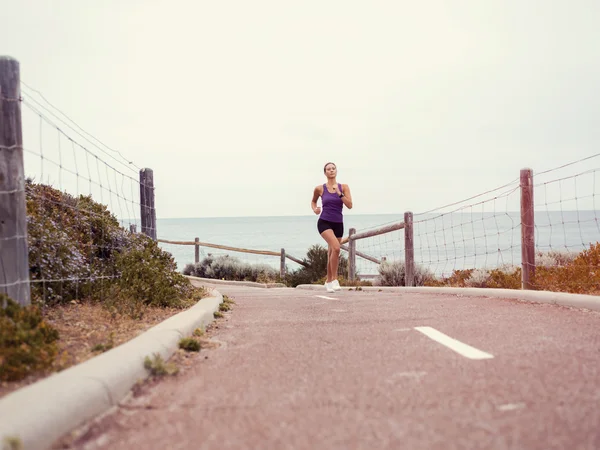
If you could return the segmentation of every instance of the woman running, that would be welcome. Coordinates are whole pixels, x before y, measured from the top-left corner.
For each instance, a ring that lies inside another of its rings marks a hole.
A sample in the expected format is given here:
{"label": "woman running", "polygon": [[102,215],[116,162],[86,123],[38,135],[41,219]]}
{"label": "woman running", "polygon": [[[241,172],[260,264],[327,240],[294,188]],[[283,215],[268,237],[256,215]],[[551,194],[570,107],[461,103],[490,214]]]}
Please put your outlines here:
{"label": "woman running", "polygon": [[[311,204],[312,211],[317,215],[321,214],[317,224],[317,228],[320,234],[328,244],[328,254],[327,277],[325,284],[326,292],[332,292],[341,290],[337,277],[341,242],[344,230],[342,209],[344,205],[350,210],[352,207],[352,199],[349,186],[346,184],[339,184],[336,179],[337,173],[337,169],[334,163],[329,162],[324,166],[324,170],[327,180],[325,184],[315,187]],[[319,197],[321,197],[322,209],[316,205]]]}

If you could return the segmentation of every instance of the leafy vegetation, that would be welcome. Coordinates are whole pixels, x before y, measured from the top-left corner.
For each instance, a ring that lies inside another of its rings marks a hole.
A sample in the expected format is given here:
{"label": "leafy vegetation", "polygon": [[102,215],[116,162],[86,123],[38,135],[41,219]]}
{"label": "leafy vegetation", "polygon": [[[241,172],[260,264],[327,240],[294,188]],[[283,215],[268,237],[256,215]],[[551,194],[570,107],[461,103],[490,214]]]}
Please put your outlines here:
{"label": "leafy vegetation", "polygon": [[226,255],[221,255],[216,257],[212,255],[208,255],[203,260],[196,264],[187,264],[182,271],[184,275],[206,278],[231,280],[238,281],[247,281],[263,283],[270,283],[279,281],[279,273],[273,268],[265,264],[258,264],[254,265],[243,262],[237,258]]}
{"label": "leafy vegetation", "polygon": [[[32,307],[23,308],[8,298],[0,298],[0,304],[7,306],[0,309],[0,379],[13,381],[22,379],[29,375],[50,369],[57,355],[58,331],[43,320],[42,310],[60,305],[85,302],[100,304],[112,313],[112,318],[122,314],[140,320],[148,308],[184,308],[196,302],[206,294],[204,290],[193,287],[188,279],[178,271],[173,257],[158,246],[157,242],[146,236],[126,231],[106,206],[96,202],[89,196],[74,196],[28,179],[26,183],[27,224]],[[94,346],[92,352],[108,351],[113,344],[109,342]]]}
{"label": "leafy vegetation", "polygon": [[155,241],[145,235],[127,232],[105,206],[94,202],[90,196],[75,197],[44,185],[27,180],[26,188],[30,274],[33,300],[37,303],[49,306],[74,300],[93,300],[101,302],[110,309],[136,317],[141,317],[144,308],[149,306],[164,307],[185,307],[197,300],[198,292],[182,274],[177,271],[176,264],[171,254],[162,250]]}
{"label": "leafy vegetation", "polygon": [[[535,289],[576,293],[600,294],[600,242],[577,254],[554,251],[536,253],[536,270],[532,281]],[[291,288],[303,284],[323,284],[326,278],[328,253],[327,248],[317,244],[310,247],[303,261],[306,265],[288,273],[283,281],[274,269],[263,265],[254,267],[229,256],[214,258],[210,256],[197,265],[187,264],[184,274],[238,281],[242,280],[251,281],[261,280],[256,274],[262,273],[264,278],[272,282],[282,282]],[[506,265],[491,269],[472,269],[454,270],[450,276],[436,277],[428,268],[414,264],[415,286],[441,286],[521,289],[521,267]],[[378,267],[378,275],[373,282],[362,280],[348,281],[348,258],[342,253],[340,257],[338,279],[341,286],[405,286],[405,265],[403,261],[385,261]],[[221,309],[227,311],[227,305]]]}
{"label": "leafy vegetation", "polygon": [[[405,286],[405,275],[406,267],[404,261],[385,261],[380,264],[378,269],[379,275],[376,284],[383,286]],[[414,286],[422,286],[427,282],[434,279],[434,275],[427,269],[415,264],[414,271]]]}
{"label": "leafy vegetation", "polygon": [[[534,289],[540,290],[586,294],[600,294],[600,243],[596,242],[578,254],[572,254],[553,251],[543,253],[539,251],[536,255],[536,266],[532,281]],[[495,269],[475,269],[455,270],[450,276],[426,281],[424,285],[431,286],[474,287],[489,288],[521,289],[521,267],[511,266],[503,266]]]}
{"label": "leafy vegetation", "polygon": [[155,377],[162,377],[168,375],[175,375],[179,372],[179,368],[175,364],[171,362],[167,362],[163,359],[159,353],[154,353],[152,357],[146,356],[144,360],[144,367],[148,372],[150,376]]}
{"label": "leafy vegetation", "polygon": [[201,344],[200,341],[192,337],[187,337],[181,339],[178,344],[179,348],[189,352],[193,351],[194,352],[199,352],[201,348]]}
{"label": "leafy vegetation", "polygon": [[[306,265],[294,271],[288,271],[286,278],[282,280],[278,271],[269,265],[263,264],[254,265],[243,262],[236,258],[226,255],[216,257],[209,255],[197,264],[187,264],[183,270],[183,274],[199,277],[237,281],[250,281],[262,283],[283,283],[290,287],[295,287],[300,284],[309,284],[324,281],[327,271],[328,249],[320,245],[312,245],[303,261]],[[353,284],[346,281],[348,276],[348,261],[346,256],[341,253],[338,272],[340,284],[348,285]]]}
{"label": "leafy vegetation", "polygon": [[0,309],[0,380],[7,381],[14,381],[19,380],[31,373],[48,369],[53,363],[58,351],[56,342],[59,338],[58,332],[44,320],[39,307],[34,305],[22,307],[4,294],[0,294],[0,303],[6,307]]}

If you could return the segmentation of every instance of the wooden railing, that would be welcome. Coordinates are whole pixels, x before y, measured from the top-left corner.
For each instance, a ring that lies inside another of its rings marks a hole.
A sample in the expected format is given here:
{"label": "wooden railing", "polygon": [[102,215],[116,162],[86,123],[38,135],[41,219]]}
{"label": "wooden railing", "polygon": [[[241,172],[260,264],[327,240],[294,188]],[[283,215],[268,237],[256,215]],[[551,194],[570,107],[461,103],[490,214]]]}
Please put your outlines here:
{"label": "wooden railing", "polygon": [[177,241],[162,239],[158,239],[157,242],[176,245],[191,245],[195,246],[195,263],[199,263],[200,255],[200,247],[206,247],[232,251],[246,253],[262,255],[276,256],[280,256],[280,274],[282,278],[286,275],[285,262],[286,258],[291,260],[304,267],[308,267],[308,264],[301,260],[293,256],[286,253],[284,247],[278,252],[265,250],[261,250],[241,248],[209,243],[199,241],[198,237],[193,241]]}
{"label": "wooden railing", "polygon": [[[404,217],[404,221],[359,233],[358,234],[354,228],[350,228],[348,237],[341,240],[342,248],[348,251],[349,257],[349,280],[354,281],[356,277],[356,257],[358,256],[376,263],[380,265],[383,261],[360,252],[356,251],[356,241],[380,235],[399,230],[404,229],[405,265],[405,286],[414,286],[414,254],[413,231],[413,216],[412,212],[405,212]],[[349,246],[345,246],[346,242]]]}
{"label": "wooden railing", "polygon": [[[409,211],[404,213],[404,221],[395,223],[359,233],[354,228],[350,228],[349,235],[341,240],[341,248],[349,253],[348,276],[351,281],[356,280],[356,258],[360,257],[376,264],[381,264],[385,261],[385,257],[378,258],[356,250],[356,241],[404,229],[404,242],[405,286],[415,286],[415,272],[413,228],[413,213]],[[535,271],[534,211],[533,198],[533,173],[530,168],[521,169],[520,178],[521,202],[521,211],[522,289],[532,289],[532,281]],[[195,245],[196,251],[195,261],[199,263],[199,247],[202,246],[234,251],[266,255],[280,256],[281,260],[280,268],[282,277],[285,276],[285,258],[289,259],[303,266],[309,266],[305,262],[287,254],[283,248],[279,252],[239,248],[201,242],[197,237],[195,241],[172,241],[159,239],[158,242],[180,245]]]}
{"label": "wooden railing", "polygon": [[[412,213],[406,212],[404,222],[401,222],[360,233],[356,233],[355,228],[350,228],[348,237],[341,240],[341,248],[349,253],[349,280],[355,280],[356,276],[356,257],[360,257],[380,265],[386,258],[380,259],[356,250],[356,241],[362,239],[379,235],[405,228],[406,286],[412,286],[414,277],[414,256],[412,226]],[[248,249],[204,242],[199,241],[198,237],[193,241],[178,241],[162,239],[157,239],[158,242],[175,245],[187,245],[195,247],[195,263],[199,263],[200,257],[200,247],[206,247],[238,252],[262,255],[276,256],[280,256],[280,274],[283,279],[286,273],[285,262],[286,258],[308,268],[307,263],[291,255],[286,253],[285,249],[281,248],[280,252],[266,250]]]}

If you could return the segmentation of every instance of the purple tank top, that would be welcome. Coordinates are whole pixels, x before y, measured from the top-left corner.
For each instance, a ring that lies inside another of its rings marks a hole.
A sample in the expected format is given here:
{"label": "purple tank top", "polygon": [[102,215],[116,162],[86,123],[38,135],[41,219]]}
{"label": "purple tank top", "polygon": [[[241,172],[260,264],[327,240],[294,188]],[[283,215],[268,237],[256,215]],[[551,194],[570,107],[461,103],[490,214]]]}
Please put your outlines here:
{"label": "purple tank top", "polygon": [[[322,211],[320,217],[321,219],[333,222],[343,222],[343,214],[342,216],[343,202],[339,197],[337,193],[332,193],[328,192],[326,184],[323,184],[322,205]],[[338,182],[338,188],[339,192],[343,192],[341,186]]]}

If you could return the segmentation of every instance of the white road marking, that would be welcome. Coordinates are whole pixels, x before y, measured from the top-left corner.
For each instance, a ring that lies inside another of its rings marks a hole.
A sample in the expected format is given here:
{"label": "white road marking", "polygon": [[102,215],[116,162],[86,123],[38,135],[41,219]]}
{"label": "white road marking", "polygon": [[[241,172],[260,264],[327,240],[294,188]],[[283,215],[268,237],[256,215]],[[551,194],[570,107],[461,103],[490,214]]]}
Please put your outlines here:
{"label": "white road marking", "polygon": [[325,296],[317,295],[315,296],[317,297],[329,300],[334,300],[335,298]]}
{"label": "white road marking", "polygon": [[493,355],[482,351],[468,345],[450,337],[431,327],[415,327],[416,330],[419,331],[432,339],[466,357],[470,359],[488,359],[493,358]]}
{"label": "white road marking", "polygon": [[394,331],[403,332],[407,331],[411,331],[413,329],[409,328],[400,328],[392,330]]}
{"label": "white road marking", "polygon": [[521,409],[525,407],[525,403],[514,403],[510,404],[507,404],[498,406],[497,409],[501,411],[509,411],[514,410]]}

